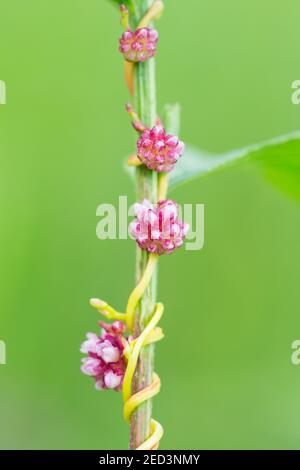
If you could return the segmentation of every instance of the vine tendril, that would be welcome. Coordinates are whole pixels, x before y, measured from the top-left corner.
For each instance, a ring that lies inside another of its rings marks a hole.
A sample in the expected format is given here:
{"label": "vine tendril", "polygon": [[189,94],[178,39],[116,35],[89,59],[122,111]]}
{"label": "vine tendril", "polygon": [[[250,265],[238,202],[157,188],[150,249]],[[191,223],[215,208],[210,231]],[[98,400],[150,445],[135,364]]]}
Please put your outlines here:
{"label": "vine tendril", "polygon": [[[157,303],[150,321],[139,336],[129,346],[130,350],[127,357],[128,361],[123,383],[124,417],[126,421],[130,421],[130,417],[135,409],[144,402],[152,398],[159,393],[161,384],[159,376],[154,372],[153,379],[151,384],[133,395],[131,395],[132,381],[141,349],[147,344],[153,343],[163,338],[163,334],[161,330],[157,325],[163,315],[164,307],[162,303]],[[133,328],[135,310],[138,303],[150,282],[158,260],[158,255],[150,254],[147,265],[141,280],[132,292],[129,298],[126,312],[128,329]],[[157,449],[164,432],[160,423],[151,418],[151,431],[150,435],[136,450],[153,450]],[[167,175],[161,175],[159,182],[158,192],[161,199],[166,197],[168,186],[168,179]]]}
{"label": "vine tendril", "polygon": [[[135,101],[139,112],[136,113],[129,102],[126,107],[134,128],[139,134],[137,145],[137,154],[130,156],[127,162],[129,166],[136,167],[143,165],[153,173],[139,171],[137,181],[138,199],[143,201],[136,205],[134,210],[136,218],[129,227],[130,232],[140,248],[148,253],[141,258],[138,251],[137,274],[139,281],[129,296],[125,312],[119,312],[103,300],[94,298],[90,300],[91,305],[95,308],[108,320],[118,320],[111,324],[99,322],[103,330],[100,337],[92,333],[87,333],[87,339],[81,346],[80,351],[89,355],[82,359],[81,372],[94,377],[96,389],[109,389],[122,390],[124,404],[123,411],[124,419],[131,424],[131,434],[130,447],[139,450],[157,450],[164,432],[160,423],[150,417],[152,412],[150,400],[160,392],[161,384],[160,378],[153,370],[154,348],[142,351],[144,347],[160,341],[164,336],[162,329],[158,326],[164,311],[163,303],[156,303],[151,315],[151,311],[156,295],[155,281],[147,291],[152,279],[154,282],[159,256],[165,253],[169,254],[182,245],[189,226],[178,218],[178,203],[167,199],[169,179],[168,175],[183,152],[184,144],[172,132],[172,127],[179,127],[179,108],[176,104],[176,114],[171,106],[166,116],[165,128],[156,113],[156,108],[154,62],[147,67],[144,63],[155,56],[158,37],[158,32],[151,26],[151,22],[161,16],[164,6],[163,0],[144,0],[139,2],[143,11],[153,2],[141,20],[138,5],[132,0],[130,11],[135,14],[135,25],[138,29],[131,31],[129,11],[125,4],[120,6],[122,27],[126,30],[121,36],[119,49],[125,60],[125,79],[130,92],[134,96],[134,82],[136,77],[137,86]],[[158,237],[152,232],[152,221]],[[167,221],[172,229],[167,231]],[[171,123],[170,116],[171,108],[173,117]],[[141,114],[141,121],[137,113]]]}
{"label": "vine tendril", "polygon": [[[132,395],[132,382],[138,361],[140,353],[143,347],[161,340],[164,336],[161,328],[157,326],[164,312],[164,305],[161,303],[156,303],[153,314],[149,322],[139,336],[126,344],[124,355],[127,361],[127,365],[123,381],[122,389],[124,405],[123,415],[125,420],[129,423],[132,414],[136,408],[159,393],[161,385],[160,377],[154,372],[152,383],[136,393]],[[126,323],[128,330],[132,332],[134,323],[136,306],[142,297],[150,282],[159,258],[157,254],[150,254],[147,265],[142,278],[130,295],[127,304],[126,313],[121,313],[116,310],[105,302],[99,299],[91,299],[90,303],[94,307],[107,318],[121,320]],[[150,435],[136,450],[154,450],[158,448],[160,440],[163,435],[163,428],[160,423],[151,418],[151,430]],[[159,183],[159,195],[166,194],[168,183],[168,178],[160,178]]]}
{"label": "vine tendril", "polygon": [[150,254],[148,260],[146,268],[140,281],[132,292],[128,300],[126,311],[127,319],[127,324],[130,331],[132,331],[134,322],[134,316],[136,307],[139,301],[143,295],[151,280],[153,274],[156,267],[159,256],[155,254]]}
{"label": "vine tendril", "polygon": [[[126,344],[124,355],[127,360],[127,364],[122,387],[124,406],[124,419],[129,423],[132,414],[136,408],[159,393],[161,385],[160,377],[155,373],[153,375],[153,380],[151,384],[138,392],[132,395],[132,382],[141,350],[145,346],[161,340],[164,336],[162,329],[157,326],[163,314],[164,308],[163,303],[157,303],[152,316],[148,324],[139,336]],[[111,319],[121,319],[126,322],[129,330],[131,318],[128,313],[122,314],[116,311],[105,302],[98,299],[92,299],[90,304],[104,315]],[[156,420],[151,419],[151,435],[136,450],[153,450],[158,448],[159,442],[163,434],[163,428]],[[149,275],[153,270],[154,257],[152,258],[149,267],[149,271],[140,284],[138,284],[139,289],[134,289],[133,294],[130,298],[132,298],[132,308],[134,309],[136,305],[150,281]]]}
{"label": "vine tendril", "polygon": [[[161,328],[157,326],[163,314],[164,308],[163,303],[156,303],[152,316],[148,323],[138,337],[128,341],[124,340],[125,344],[124,355],[127,361],[127,364],[122,387],[124,406],[123,414],[126,421],[130,422],[132,414],[141,404],[157,395],[160,392],[161,382],[159,377],[154,371],[152,383],[136,393],[132,394],[132,383],[141,351],[143,347],[161,340],[164,336]],[[92,299],[90,303],[94,307],[108,319],[113,319],[120,320],[126,323],[128,331],[132,333],[134,328],[136,307],[143,296],[153,276],[159,258],[158,254],[149,254],[147,265],[141,279],[132,292],[129,297],[125,313],[118,312],[114,308],[103,301],[98,299]],[[158,448],[160,440],[163,435],[163,429],[160,423],[151,418],[150,429],[150,435],[136,450],[153,450]],[[164,6],[163,0],[154,0],[149,9],[139,23],[137,28],[147,28],[150,23],[161,16]],[[134,86],[135,64],[125,59],[125,80],[131,95],[134,95]],[[168,176],[162,175],[159,180],[158,188],[158,192],[160,199],[165,199],[168,185]],[[128,11],[125,7],[121,7],[121,23],[125,29],[130,29]],[[134,127],[140,132],[143,130],[137,116],[127,104],[127,109],[133,120]],[[130,166],[137,166],[141,164],[136,156],[132,156],[128,162]]]}
{"label": "vine tendril", "polygon": [[[132,381],[138,360],[140,352],[143,346],[159,340],[163,338],[163,335],[160,329],[156,329],[156,326],[160,320],[164,311],[164,307],[162,303],[157,303],[152,317],[148,324],[138,338],[135,339],[130,345],[131,350],[128,356],[128,361],[123,383],[124,417],[126,421],[130,422],[130,418],[135,409],[144,402],[152,398],[159,393],[161,384],[159,376],[155,373],[153,375],[153,380],[151,384],[133,395],[131,395]],[[158,447],[161,438],[163,434],[163,428],[158,422],[152,419],[151,422],[151,434],[137,450],[151,450]]]}

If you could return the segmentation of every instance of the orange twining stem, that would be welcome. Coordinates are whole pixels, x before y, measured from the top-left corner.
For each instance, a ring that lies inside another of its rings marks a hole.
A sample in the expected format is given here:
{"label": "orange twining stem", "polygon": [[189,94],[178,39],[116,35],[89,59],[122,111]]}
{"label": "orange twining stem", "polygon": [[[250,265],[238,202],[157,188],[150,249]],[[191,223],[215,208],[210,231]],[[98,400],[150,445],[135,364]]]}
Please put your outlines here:
{"label": "orange twining stem", "polygon": [[[163,337],[161,330],[156,327],[162,316],[164,309],[163,304],[159,303],[156,306],[152,317],[148,324],[139,337],[134,340],[129,344],[127,354],[127,366],[123,382],[124,416],[125,420],[129,422],[132,414],[136,408],[146,401],[152,398],[159,393],[161,384],[159,376],[155,373],[153,375],[153,380],[151,384],[138,392],[132,395],[132,381],[140,353],[143,346],[152,342],[157,341]],[[160,440],[163,435],[163,428],[156,420],[152,419],[150,436],[139,446],[137,450],[153,450],[158,448]]]}
{"label": "orange twining stem", "polygon": [[[162,330],[157,326],[163,314],[164,308],[163,303],[158,303],[155,307],[153,314],[149,322],[140,335],[130,342],[126,342],[124,354],[127,361],[127,365],[122,386],[124,405],[124,419],[129,422],[132,414],[136,408],[159,393],[161,384],[159,376],[155,373],[153,375],[153,380],[151,384],[138,392],[132,395],[132,382],[138,361],[140,353],[143,347],[161,340],[164,336]],[[149,258],[148,264],[143,277],[130,296],[126,313],[120,313],[104,301],[99,299],[91,299],[90,303],[94,307],[108,319],[117,319],[125,322],[129,331],[132,329],[136,305],[142,296],[150,281],[155,266],[159,256],[151,254]],[[153,450],[158,448],[159,442],[163,435],[163,428],[156,420],[151,419],[151,431],[150,435],[142,445],[136,450]]]}
{"label": "orange twining stem", "polygon": [[[127,365],[123,381],[122,389],[124,404],[124,417],[127,422],[130,422],[131,417],[136,408],[159,393],[161,384],[159,376],[154,372],[152,383],[148,386],[132,395],[132,382],[141,350],[145,346],[161,340],[164,336],[162,330],[157,326],[164,312],[164,307],[162,303],[157,303],[152,316],[150,320],[144,329],[138,337],[131,341],[126,343],[124,354],[127,361]],[[105,301],[98,299],[91,299],[90,303],[94,307],[107,318],[120,320],[125,322],[129,331],[133,332],[136,308],[150,282],[157,264],[159,256],[155,254],[150,254],[146,268],[140,281],[134,289],[129,297],[125,314],[117,311]],[[150,428],[150,435],[136,450],[154,450],[159,447],[159,443],[163,435],[163,428],[160,423],[151,418]],[[167,189],[167,180],[163,178],[159,180],[159,194],[164,195]]]}
{"label": "orange twining stem", "polygon": [[[157,325],[163,315],[164,307],[162,303],[158,303],[155,308],[153,315],[151,319],[139,337],[134,340],[128,347],[126,354],[127,360],[127,366],[123,382],[124,416],[125,420],[130,422],[130,418],[135,409],[144,402],[152,398],[159,393],[161,384],[159,376],[155,373],[153,375],[153,380],[151,384],[140,391],[132,395],[132,381],[142,347],[148,344],[156,342],[163,338],[163,334],[161,330]],[[150,254],[147,265],[141,280],[132,292],[127,303],[126,316],[127,325],[129,330],[133,329],[136,306],[143,295],[152,277],[159,258],[158,255]],[[150,435],[142,445],[136,450],[156,450],[163,435],[163,428],[156,420],[151,419],[151,431]],[[168,185],[168,176],[161,176],[159,180],[159,187],[158,189],[159,195],[163,200],[166,196]]]}
{"label": "orange twining stem", "polygon": [[142,297],[144,293],[150,282],[156,267],[159,257],[158,255],[154,254],[150,254],[147,265],[141,280],[134,289],[130,295],[128,301],[126,310],[127,320],[127,324],[129,331],[133,331],[135,312],[137,305],[139,301]]}
{"label": "orange twining stem", "polygon": [[134,62],[130,62],[126,60],[124,62],[124,74],[125,82],[127,86],[131,96],[134,96],[135,91],[134,82],[135,64]]}

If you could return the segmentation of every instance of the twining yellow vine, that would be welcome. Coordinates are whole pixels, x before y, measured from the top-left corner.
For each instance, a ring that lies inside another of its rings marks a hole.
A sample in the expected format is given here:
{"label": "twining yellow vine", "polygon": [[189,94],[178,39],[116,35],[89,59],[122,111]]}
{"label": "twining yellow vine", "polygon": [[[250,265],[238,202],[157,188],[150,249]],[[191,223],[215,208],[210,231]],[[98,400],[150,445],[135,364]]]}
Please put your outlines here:
{"label": "twining yellow vine", "polygon": [[[131,393],[132,387],[132,381],[138,360],[140,352],[143,346],[162,339],[163,335],[162,331],[156,327],[162,316],[164,308],[162,303],[158,303],[155,308],[153,315],[150,321],[138,338],[137,338],[130,344],[127,358],[128,362],[123,382],[124,418],[129,422],[133,411],[145,401],[155,396],[160,390],[160,379],[156,373],[153,374],[153,381],[151,385],[132,395]],[[163,434],[163,428],[158,422],[153,419],[151,421],[151,434],[143,444],[136,449],[139,450],[150,450],[158,448],[159,442]]]}
{"label": "twining yellow vine", "polygon": [[[145,346],[158,341],[164,337],[162,330],[157,326],[163,314],[164,308],[163,303],[157,303],[151,319],[145,328],[139,336],[126,344],[124,355],[127,361],[127,365],[122,386],[124,405],[124,418],[129,423],[132,414],[136,408],[159,393],[160,389],[160,378],[155,372],[153,375],[153,380],[151,385],[132,395],[132,382],[141,349]],[[157,255],[150,255],[147,267],[143,277],[139,284],[133,291],[129,298],[127,312],[123,313],[117,312],[108,304],[98,299],[93,299],[90,304],[97,308],[107,319],[121,320],[126,323],[129,332],[131,332],[133,327],[135,309],[138,303],[150,282],[153,268],[157,261]],[[157,449],[161,438],[163,434],[163,428],[156,420],[151,419],[151,433],[147,440],[139,446],[137,450],[150,450]]]}
{"label": "twining yellow vine", "polygon": [[[153,375],[153,381],[149,386],[132,395],[132,382],[140,353],[143,346],[157,341],[163,338],[162,330],[156,326],[160,320],[164,310],[163,304],[158,303],[155,308],[153,315],[150,321],[139,337],[132,342],[125,353],[128,361],[123,383],[124,417],[127,422],[129,422],[132,414],[136,408],[159,393],[161,384],[159,376],[155,373]],[[156,266],[159,256],[155,254],[150,254],[147,265],[142,278],[129,297],[126,312],[126,321],[129,331],[133,330],[136,308],[150,282]],[[163,429],[160,423],[153,419],[151,421],[151,435],[136,450],[153,450],[158,448],[160,440],[163,435]],[[138,28],[144,28],[148,26],[153,19],[159,18],[162,13],[164,6],[163,1],[155,0],[149,10],[139,23]],[[125,80],[129,90],[132,95],[134,94],[134,63],[125,61]],[[168,175],[160,178],[159,187],[159,199],[164,199],[167,193]],[[125,16],[125,25],[127,20]]]}
{"label": "twining yellow vine", "polygon": [[[132,414],[136,408],[159,393],[161,384],[159,376],[154,372],[152,384],[136,393],[132,395],[132,382],[141,350],[144,346],[161,340],[164,336],[162,330],[157,326],[163,314],[164,308],[162,303],[157,303],[150,321],[140,335],[132,341],[127,343],[124,352],[127,364],[122,387],[124,406],[124,418],[129,423]],[[127,304],[126,313],[117,312],[113,307],[98,299],[93,299],[91,302],[92,306],[98,309],[107,319],[123,321],[127,326],[129,332],[133,332],[136,308],[149,284],[159,258],[157,254],[150,254],[147,265],[142,278],[130,295]],[[151,419],[151,434],[136,450],[153,450],[158,448],[160,440],[163,435],[163,428],[158,421]],[[168,179],[167,175],[161,175],[158,188],[161,199],[165,198],[167,191],[168,183]]]}
{"label": "twining yellow vine", "polygon": [[[167,199],[168,181],[168,172],[172,170],[184,149],[184,144],[175,136],[166,133],[159,119],[151,130],[147,128],[129,104],[127,110],[131,117],[134,128],[139,132],[140,138],[137,143],[137,155],[131,156],[128,161],[128,166],[146,165],[150,170],[158,172],[158,199],[156,208],[146,199],[142,204],[136,204],[136,219],[132,226],[133,236],[141,249],[148,251],[148,261],[140,280],[129,296],[125,313],[116,311],[111,305],[99,299],[92,299],[90,304],[109,320],[118,320],[119,325],[104,325],[105,331],[113,331],[114,326],[118,329],[118,339],[104,336],[99,339],[96,335],[89,333],[81,351],[90,355],[83,359],[83,372],[96,378],[96,389],[109,388],[122,389],[124,405],[124,417],[127,422],[131,421],[132,414],[139,406],[159,393],[161,384],[159,376],[154,372],[152,378],[152,384],[133,394],[133,379],[143,347],[161,340],[164,336],[162,330],[158,325],[164,311],[163,303],[157,303],[148,322],[138,337],[132,337],[136,321],[137,307],[151,281],[161,254],[171,253],[182,244],[189,226],[178,219],[178,208],[175,202]],[[154,0],[148,11],[140,22],[136,31],[132,32],[129,26],[129,12],[125,6],[121,5],[122,23],[126,30],[120,40],[121,50],[125,59],[125,77],[130,93],[134,95],[134,79],[136,62],[143,61],[153,56],[155,51],[158,35],[156,31],[148,27],[152,20],[157,19],[161,14],[164,6],[162,0]],[[156,450],[163,435],[163,428],[158,421],[151,419],[149,436],[136,450]],[[110,364],[104,381],[99,356],[106,364]],[[123,375],[123,382],[113,367],[120,360]],[[126,338],[122,335],[126,325],[130,337]],[[123,351],[120,359],[120,350]]]}

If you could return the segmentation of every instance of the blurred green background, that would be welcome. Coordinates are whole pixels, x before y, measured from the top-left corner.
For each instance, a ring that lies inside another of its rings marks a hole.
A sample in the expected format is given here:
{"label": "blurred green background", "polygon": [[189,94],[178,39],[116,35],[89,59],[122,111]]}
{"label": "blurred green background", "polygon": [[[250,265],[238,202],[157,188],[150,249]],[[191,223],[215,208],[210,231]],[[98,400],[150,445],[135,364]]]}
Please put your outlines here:
{"label": "blurred green background", "polygon": [[[134,243],[130,241],[101,241],[96,238],[96,207],[102,202],[117,203],[119,195],[127,195],[134,202],[134,188],[123,168],[123,157],[133,150],[134,136],[123,108],[128,96],[122,80],[123,64],[116,47],[121,30],[117,10],[106,0],[0,0],[0,78],[7,84],[7,104],[0,107],[1,197],[1,301],[0,338],[7,344],[7,366],[0,365],[0,448],[33,449],[104,449],[127,448],[128,427],[122,418],[122,399],[118,393],[95,393],[92,380],[79,373],[79,345],[87,331],[96,331],[98,316],[88,305],[89,297],[100,296],[122,310],[134,281]],[[192,183],[172,192],[178,202],[205,203],[205,248],[199,252],[182,250],[161,260],[159,298],[167,305],[162,324],[167,338],[157,346],[156,367],[163,381],[162,393],[154,401],[154,415],[166,428],[161,448],[180,449],[299,448],[300,422],[300,368],[291,364],[291,341],[300,338],[299,294],[299,243],[300,215],[299,206],[265,182],[255,167],[250,165]],[[299,128],[300,107],[291,104],[291,81],[300,79],[298,46],[300,3],[296,0],[281,2],[254,0],[190,0],[186,2],[166,0],[167,8],[159,25],[160,43],[157,58],[158,97],[161,110],[164,103],[178,101],[182,104],[182,140],[210,151],[225,151]]]}

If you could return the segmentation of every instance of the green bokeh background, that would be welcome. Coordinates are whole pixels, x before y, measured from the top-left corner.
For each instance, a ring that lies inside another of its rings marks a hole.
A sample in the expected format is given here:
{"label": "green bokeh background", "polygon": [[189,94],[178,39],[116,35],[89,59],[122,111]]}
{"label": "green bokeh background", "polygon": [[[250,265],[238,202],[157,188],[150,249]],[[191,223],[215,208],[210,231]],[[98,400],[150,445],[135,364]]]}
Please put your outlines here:
{"label": "green bokeh background", "polygon": [[[123,159],[133,148],[133,135],[123,105],[129,99],[122,79],[123,63],[117,51],[117,39],[121,32],[117,10],[106,0],[0,0],[0,77],[7,85],[7,105],[0,107],[1,197],[1,301],[0,338],[7,344],[7,366],[0,365],[0,448],[42,449],[104,449],[127,448],[128,426],[122,419],[122,397],[116,393],[95,393],[92,381],[79,373],[79,345],[86,331],[96,330],[97,314],[87,305],[90,296],[100,296],[122,309],[134,281],[134,243],[130,241],[101,241],[96,238],[96,207],[102,202],[117,203],[119,195],[128,195],[130,203],[134,201],[134,188],[122,166]],[[205,248],[201,251],[183,251],[161,259],[159,297],[167,307],[162,323],[167,338],[157,346],[156,367],[163,381],[162,393],[155,399],[154,414],[166,428],[161,448],[180,449],[299,448],[300,426],[300,368],[291,364],[291,342],[300,337],[299,295],[300,233],[299,206],[265,182],[256,168],[250,165],[197,181],[175,191],[172,196],[180,202],[205,203]],[[166,12],[159,25],[161,39],[157,58],[158,97],[161,110],[164,103],[178,101],[182,104],[182,139],[210,151],[228,150],[299,128],[300,108],[291,103],[291,82],[299,78],[299,1],[276,2],[272,0],[210,0],[166,1]]]}

